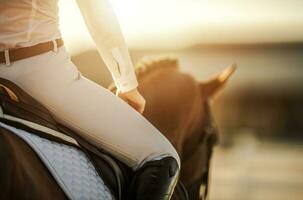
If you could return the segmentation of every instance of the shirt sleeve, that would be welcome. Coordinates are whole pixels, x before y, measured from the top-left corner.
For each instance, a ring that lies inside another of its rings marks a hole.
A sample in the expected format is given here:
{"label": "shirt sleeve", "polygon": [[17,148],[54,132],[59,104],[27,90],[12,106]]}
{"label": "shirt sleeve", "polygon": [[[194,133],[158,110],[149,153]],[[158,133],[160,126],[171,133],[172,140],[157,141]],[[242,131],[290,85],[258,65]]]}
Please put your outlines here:
{"label": "shirt sleeve", "polygon": [[106,65],[111,73],[116,86],[121,92],[126,92],[137,87],[138,85],[136,75],[134,71],[134,67],[130,57],[128,49],[118,22],[118,20],[110,3],[108,0],[77,0],[78,7],[79,7],[87,27],[96,45],[97,49],[103,60]]}

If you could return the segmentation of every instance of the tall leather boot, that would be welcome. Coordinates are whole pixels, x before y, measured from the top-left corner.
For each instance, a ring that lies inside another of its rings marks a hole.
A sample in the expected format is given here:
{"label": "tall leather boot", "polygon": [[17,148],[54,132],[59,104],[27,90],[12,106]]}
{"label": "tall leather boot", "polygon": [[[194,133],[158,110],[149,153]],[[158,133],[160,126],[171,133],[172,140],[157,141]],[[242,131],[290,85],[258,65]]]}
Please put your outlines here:
{"label": "tall leather boot", "polygon": [[166,157],[160,160],[149,161],[144,164],[138,171],[136,171],[135,175],[131,182],[128,192],[128,200],[169,200],[173,194],[174,188],[178,180],[179,170],[178,164],[174,157]]}

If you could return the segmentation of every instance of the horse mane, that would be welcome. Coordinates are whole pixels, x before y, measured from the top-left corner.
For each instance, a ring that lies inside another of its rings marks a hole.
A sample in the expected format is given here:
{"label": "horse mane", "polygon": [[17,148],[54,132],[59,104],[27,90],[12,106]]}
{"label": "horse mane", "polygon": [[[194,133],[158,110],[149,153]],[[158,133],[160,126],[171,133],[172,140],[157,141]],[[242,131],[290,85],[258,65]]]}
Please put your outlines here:
{"label": "horse mane", "polygon": [[[166,55],[168,56],[159,56],[155,57],[155,56],[152,57],[150,56],[142,58],[136,65],[135,70],[136,76],[138,80],[142,79],[147,76],[153,72],[160,70],[167,69],[179,69],[179,63],[178,59],[174,56],[170,56]],[[115,93],[117,88],[116,87],[114,83],[111,83],[108,87],[108,88],[111,92]]]}
{"label": "horse mane", "polygon": [[135,71],[138,79],[141,79],[146,76],[153,72],[160,70],[167,69],[179,69],[179,63],[178,59],[174,56],[161,56],[156,57],[146,57],[142,59],[139,63],[137,63]]}

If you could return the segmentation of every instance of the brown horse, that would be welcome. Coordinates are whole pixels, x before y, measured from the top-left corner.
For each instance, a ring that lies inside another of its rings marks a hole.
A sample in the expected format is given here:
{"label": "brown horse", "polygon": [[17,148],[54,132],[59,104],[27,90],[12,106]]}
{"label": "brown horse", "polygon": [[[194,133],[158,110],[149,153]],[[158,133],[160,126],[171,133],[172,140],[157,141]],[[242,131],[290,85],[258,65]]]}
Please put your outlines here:
{"label": "brown horse", "polygon": [[[215,126],[211,117],[211,113],[208,102],[225,84],[236,68],[235,64],[225,70],[221,73],[205,81],[198,82],[189,74],[184,73],[179,70],[178,59],[166,57],[141,62],[136,70],[139,83],[139,90],[146,99],[146,107],[143,115],[169,139],[180,155],[181,161],[181,180],[185,185],[189,193],[190,199],[196,199],[200,198],[200,186],[204,183],[207,188],[209,163],[213,145],[215,144],[217,135]],[[111,86],[110,89],[115,93],[115,87]],[[207,190],[202,193],[206,194]]]}

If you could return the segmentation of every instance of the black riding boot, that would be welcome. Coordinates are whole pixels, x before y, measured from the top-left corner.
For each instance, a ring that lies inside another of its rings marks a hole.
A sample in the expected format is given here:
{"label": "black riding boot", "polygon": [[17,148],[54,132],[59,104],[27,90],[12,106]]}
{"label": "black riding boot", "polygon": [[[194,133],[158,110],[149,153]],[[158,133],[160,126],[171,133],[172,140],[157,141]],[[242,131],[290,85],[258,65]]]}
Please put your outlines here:
{"label": "black riding boot", "polygon": [[166,157],[160,160],[149,161],[144,164],[138,171],[136,171],[135,175],[130,185],[128,195],[128,200],[169,200],[171,197],[178,179],[179,169],[177,161],[172,157]]}

